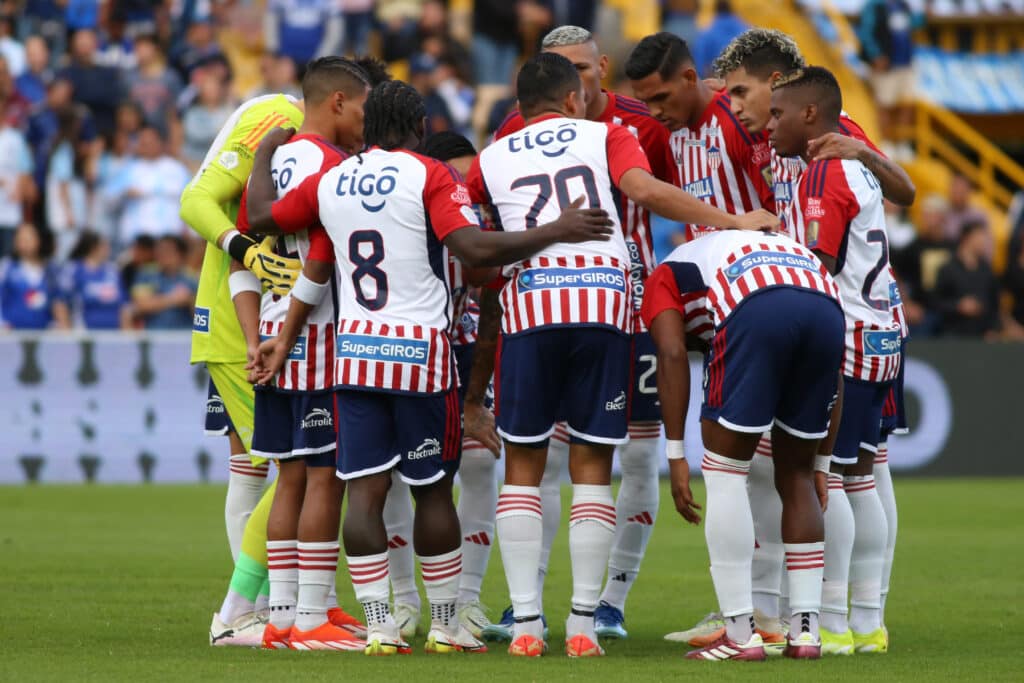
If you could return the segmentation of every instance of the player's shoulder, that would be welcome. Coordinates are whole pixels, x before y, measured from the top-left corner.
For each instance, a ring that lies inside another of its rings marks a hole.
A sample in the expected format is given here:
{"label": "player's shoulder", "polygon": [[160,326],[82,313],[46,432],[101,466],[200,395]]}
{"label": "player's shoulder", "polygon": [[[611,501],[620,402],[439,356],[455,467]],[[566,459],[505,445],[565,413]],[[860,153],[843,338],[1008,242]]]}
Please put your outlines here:
{"label": "player's shoulder", "polygon": [[749,146],[754,146],[764,141],[767,155],[767,141],[763,133],[750,133],[731,110],[731,99],[725,90],[716,91],[709,106],[724,134],[727,142],[740,142]]}
{"label": "player's shoulder", "polygon": [[878,148],[868,136],[861,126],[844,111],[840,113],[839,124],[839,132],[844,135],[862,141],[875,151],[881,153]]}
{"label": "player's shoulder", "polygon": [[653,116],[646,104],[637,99],[616,93],[608,95],[613,98],[613,105],[611,109],[611,115],[639,129],[658,127],[667,131]]}
{"label": "player's shoulder", "polygon": [[522,130],[525,126],[525,120],[518,108],[509,112],[498,127],[494,135],[494,141],[497,141],[509,135]]}

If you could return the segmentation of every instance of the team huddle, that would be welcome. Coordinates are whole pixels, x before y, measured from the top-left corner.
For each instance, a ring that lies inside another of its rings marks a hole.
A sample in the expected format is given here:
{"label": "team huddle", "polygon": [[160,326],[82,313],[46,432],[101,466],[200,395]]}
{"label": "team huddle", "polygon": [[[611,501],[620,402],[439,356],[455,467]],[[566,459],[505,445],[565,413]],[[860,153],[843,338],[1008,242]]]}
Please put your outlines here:
{"label": "team huddle", "polygon": [[[517,74],[517,105],[482,152],[456,133],[425,134],[424,100],[372,60],[325,57],[308,64],[299,101],[282,95],[250,99],[228,120],[182,199],[182,217],[209,241],[196,304],[192,362],[205,362],[229,420],[207,430],[231,435],[231,469],[225,515],[235,567],[227,594],[210,627],[211,645],[410,654],[409,638],[425,632],[427,653],[485,652],[486,642],[505,641],[512,656],[541,656],[549,646],[542,592],[554,537],[561,524],[560,476],[566,464],[573,485],[568,534],[573,587],[564,648],[569,657],[604,656],[601,639],[627,637],[624,612],[657,516],[659,463],[667,456],[675,507],[689,523],[701,522],[682,442],[691,393],[688,351],[703,351],[702,468],[707,494],[704,525],[718,609],[694,627],[665,637],[690,643],[692,660],[811,658],[888,650],[884,611],[896,533],[896,510],[886,456],[886,437],[902,427],[902,359],[906,326],[889,262],[882,197],[908,205],[915,188],[843,112],[839,84],[826,69],[806,65],[792,39],[776,30],[751,29],[730,43],[716,62],[719,82],[699,80],[686,42],[667,32],[648,36],[632,51],[625,68],[638,100],[601,90],[608,63],[588,31],[567,25],[553,30]],[[482,609],[479,592],[496,538],[512,604],[495,624]],[[685,224],[686,241],[657,265],[652,245],[651,214]],[[358,619],[338,605],[334,587],[341,546],[361,613]],[[417,560],[430,614],[422,630]],[[623,477],[616,500],[611,488],[613,456]],[[277,463],[277,478],[264,492],[269,460]]]}

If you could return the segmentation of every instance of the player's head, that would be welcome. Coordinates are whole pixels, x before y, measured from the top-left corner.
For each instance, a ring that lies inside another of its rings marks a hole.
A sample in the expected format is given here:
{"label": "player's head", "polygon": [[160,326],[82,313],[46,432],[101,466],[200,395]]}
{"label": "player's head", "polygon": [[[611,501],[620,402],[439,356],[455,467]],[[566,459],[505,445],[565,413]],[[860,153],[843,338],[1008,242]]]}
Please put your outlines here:
{"label": "player's head", "polygon": [[369,90],[369,78],[361,68],[350,60],[340,57],[329,56],[312,60],[307,67],[301,84],[307,117],[316,117],[318,125],[332,130],[331,142],[350,152],[356,152],[363,147],[364,106]]}
{"label": "player's head", "polygon": [[585,102],[587,106],[598,98],[601,88],[601,83],[607,73],[609,58],[601,53],[591,32],[578,26],[566,25],[554,29],[542,39],[542,51],[563,56],[573,64],[581,80]]}
{"label": "player's head", "polygon": [[771,142],[780,156],[801,156],[806,152],[808,140],[837,129],[842,106],[842,97],[839,85],[833,74],[823,67],[809,66],[785,75],[778,79],[773,86],[771,97],[770,119],[766,127]]}
{"label": "player's head", "polygon": [[168,274],[179,272],[184,265],[188,250],[186,241],[179,235],[169,234],[157,238],[154,255],[157,267],[163,272]]}
{"label": "player's head", "polygon": [[753,28],[742,33],[731,42],[714,62],[714,69],[717,77],[723,79],[731,102],[731,109],[741,123],[752,133],[757,133],[764,129],[770,117],[771,97],[771,87],[782,75],[806,66],[805,62],[794,40],[786,34],[775,29]]}
{"label": "player's head", "polygon": [[517,93],[520,111],[526,120],[547,112],[560,113],[572,118],[582,118],[585,112],[585,106],[580,78],[572,62],[561,55],[550,52],[543,52],[527,60],[521,67],[517,77]]}
{"label": "player's head", "polygon": [[392,79],[392,77],[384,62],[370,55],[366,55],[357,57],[352,60],[356,65],[360,67],[367,76],[369,80],[369,84],[371,88],[379,84]]}
{"label": "player's head", "polygon": [[630,54],[625,65],[625,72],[631,83],[635,96],[646,104],[655,118],[672,131],[682,128],[691,119],[697,105],[700,81],[692,55],[686,42],[674,34],[666,31],[644,37]]}
{"label": "player's head", "polygon": [[399,80],[390,80],[377,85],[371,91],[365,105],[366,123],[364,133],[365,141],[368,146],[377,146],[386,150],[401,148],[414,149],[424,137],[425,123],[425,107],[422,97],[411,85]]}
{"label": "player's head", "polygon": [[447,163],[456,169],[463,177],[467,175],[471,164],[476,155],[476,151],[470,141],[464,136],[453,131],[443,131],[427,137],[422,146],[423,154]]}

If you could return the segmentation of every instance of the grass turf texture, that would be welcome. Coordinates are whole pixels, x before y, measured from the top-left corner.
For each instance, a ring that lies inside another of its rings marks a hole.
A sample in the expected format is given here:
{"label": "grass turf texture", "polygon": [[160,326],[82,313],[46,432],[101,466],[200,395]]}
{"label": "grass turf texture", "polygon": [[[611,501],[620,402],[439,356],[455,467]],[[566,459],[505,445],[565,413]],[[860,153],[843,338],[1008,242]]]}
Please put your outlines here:
{"label": "grass turf texture", "polygon": [[[0,680],[328,680],[371,681],[380,680],[637,681],[676,680],[694,676],[724,680],[910,680],[1023,680],[1020,640],[1024,553],[1020,521],[1024,515],[1021,480],[897,480],[901,531],[887,619],[893,645],[889,655],[826,659],[820,662],[710,663],[683,661],[685,647],[661,640],[664,633],[688,627],[714,606],[702,529],[686,527],[673,510],[667,487],[663,487],[661,514],[643,570],[628,604],[629,641],[610,643],[602,660],[568,660],[561,646],[571,587],[565,527],[557,538],[544,598],[551,625],[551,653],[540,661],[511,659],[499,643],[486,655],[426,656],[419,637],[413,657],[370,658],[357,654],[280,652],[208,647],[206,634],[212,612],[219,606],[231,567],[222,522],[224,489],[217,486],[46,486],[0,488],[0,602],[2,606]],[[482,596],[496,618],[507,600],[500,557],[495,549]],[[357,614],[344,569],[339,582],[340,600]]]}

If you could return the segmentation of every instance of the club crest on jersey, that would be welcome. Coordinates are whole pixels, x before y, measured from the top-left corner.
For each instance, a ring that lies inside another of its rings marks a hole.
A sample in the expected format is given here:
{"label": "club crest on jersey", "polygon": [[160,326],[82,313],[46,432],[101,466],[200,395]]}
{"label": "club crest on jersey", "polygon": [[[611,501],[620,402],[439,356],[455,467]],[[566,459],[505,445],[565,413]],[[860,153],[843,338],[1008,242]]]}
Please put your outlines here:
{"label": "club crest on jersey", "polygon": [[795,268],[812,272],[818,272],[817,264],[810,258],[799,254],[787,253],[775,251],[757,251],[738,257],[736,261],[727,267],[724,272],[730,283],[735,281],[743,275],[757,267],[784,267]]}
{"label": "club crest on jersey", "polygon": [[355,168],[350,175],[344,172],[339,175],[335,193],[341,197],[358,195],[362,197],[361,204],[366,211],[375,213],[381,211],[385,205],[385,197],[396,189],[398,168],[393,166],[386,166],[381,169],[379,174],[371,172],[360,175],[359,168]]}
{"label": "club crest on jersey", "polygon": [[699,199],[703,199],[713,195],[713,185],[710,178],[703,178],[686,184],[683,189],[694,197]]}
{"label": "club crest on jersey", "polygon": [[594,267],[581,269],[561,268],[532,268],[521,273],[518,278],[518,288],[520,292],[526,292],[557,288],[600,288],[624,291],[626,282],[624,273],[618,269],[606,267]]}
{"label": "club crest on jersey", "polygon": [[194,310],[193,319],[193,331],[200,333],[210,333],[210,309],[196,306]]}
{"label": "club crest on jersey", "polygon": [[900,351],[900,335],[899,330],[866,330],[862,333],[864,356],[886,356],[895,354]]}
{"label": "club crest on jersey", "polygon": [[712,172],[717,172],[722,163],[722,155],[720,149],[717,147],[712,147],[708,149],[707,156],[707,160]]}
{"label": "club crest on jersey", "polygon": [[441,456],[442,450],[439,440],[431,437],[424,440],[417,448],[406,453],[406,458],[410,460],[415,460]]}
{"label": "club crest on jersey", "polygon": [[555,130],[543,130],[533,135],[528,127],[519,133],[508,136],[508,151],[515,153],[527,150],[539,149],[543,155],[549,158],[555,158],[562,155],[568,148],[568,144],[577,137],[576,124],[570,121],[562,124]]}
{"label": "club crest on jersey", "polygon": [[327,409],[321,408],[314,408],[300,421],[300,428],[304,430],[308,429],[319,428],[333,427],[333,418],[331,414]]}
{"label": "club crest on jersey", "polygon": [[721,135],[722,129],[718,126],[708,126],[703,132],[703,136],[706,141],[708,147],[714,146]]}
{"label": "club crest on jersey", "polygon": [[816,197],[809,197],[806,202],[806,206],[804,208],[804,215],[808,218],[821,218],[825,216],[825,211],[820,198]]}
{"label": "club crest on jersey", "polygon": [[388,362],[421,365],[426,363],[430,344],[425,340],[416,340],[353,334],[338,335],[336,349],[336,357],[346,359]]}

